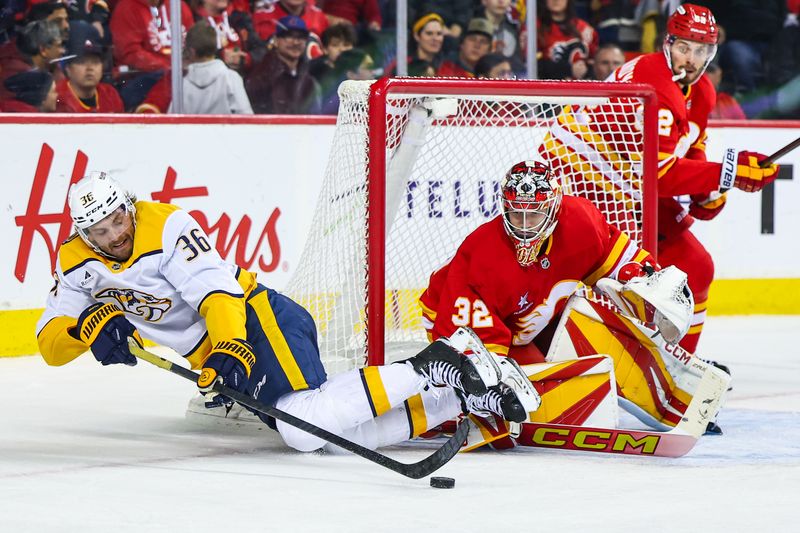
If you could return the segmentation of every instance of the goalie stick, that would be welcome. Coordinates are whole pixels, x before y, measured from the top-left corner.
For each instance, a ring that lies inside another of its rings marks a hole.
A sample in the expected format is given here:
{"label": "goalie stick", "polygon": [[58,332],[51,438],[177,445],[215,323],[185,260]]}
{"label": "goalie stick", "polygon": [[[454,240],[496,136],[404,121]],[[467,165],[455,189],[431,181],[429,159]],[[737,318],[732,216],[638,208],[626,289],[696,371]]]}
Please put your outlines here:
{"label": "goalie stick", "polygon": [[799,137],[793,141],[769,156],[761,162],[760,162],[759,166],[763,168],[768,166],[776,160],[797,148],[800,144],[800,137]]}
{"label": "goalie stick", "polygon": [[730,376],[709,364],[695,358],[691,364],[704,373],[679,423],[669,431],[661,432],[656,431],[562,425],[551,423],[522,423],[519,437],[514,438],[519,445],[546,448],[635,455],[646,455],[666,457],[680,457],[688,453],[704,433],[709,422],[713,421],[721,405],[722,399],[730,381]]}
{"label": "goalie stick", "polygon": [[[414,479],[418,479],[428,476],[440,468],[456,455],[465,440],[469,430],[469,421],[466,417],[458,426],[454,434],[438,449],[423,460],[410,464],[400,462],[327,431],[315,425],[295,417],[288,413],[262,403],[229,387],[216,383],[212,390],[231,399],[247,407],[305,431],[399,474]],[[200,375],[192,371],[139,347],[135,341],[129,340],[130,351],[136,357],[195,383]]]}

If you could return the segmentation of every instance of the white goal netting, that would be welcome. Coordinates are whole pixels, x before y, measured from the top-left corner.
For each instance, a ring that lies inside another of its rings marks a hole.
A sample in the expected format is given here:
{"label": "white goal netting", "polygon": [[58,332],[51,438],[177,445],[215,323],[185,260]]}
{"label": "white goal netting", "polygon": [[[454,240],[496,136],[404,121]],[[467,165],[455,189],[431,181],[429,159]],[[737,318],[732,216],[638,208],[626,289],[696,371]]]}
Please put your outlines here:
{"label": "white goal netting", "polygon": [[[580,84],[570,83],[455,81],[442,84],[430,81],[402,79],[383,83],[381,91],[371,97],[371,82],[344,82],[340,88],[341,101],[334,140],[308,239],[297,270],[285,292],[308,309],[317,322],[321,353],[328,372],[336,373],[368,363],[367,337],[371,335],[370,363],[390,359],[392,350],[424,345],[426,338],[417,301],[433,270],[446,263],[468,232],[499,214],[498,192],[500,179],[511,166],[536,154],[548,135],[555,118],[566,109],[604,109],[610,124],[607,128],[597,120],[583,133],[581,124],[567,132],[589,141],[597,127],[620,138],[613,148],[622,164],[613,169],[616,186],[599,178],[606,163],[591,153],[593,144],[568,140],[568,153],[552,152],[553,161],[581,156],[581,165],[590,165],[578,175],[567,173],[561,177],[567,192],[589,197],[608,217],[641,243],[642,239],[641,165],[643,146],[642,126],[622,127],[620,118],[641,115],[642,99],[629,96],[583,96]],[[370,292],[379,297],[366,311]],[[374,274],[382,264],[384,281]],[[380,230],[381,213],[385,213],[385,230]],[[376,321],[382,321],[384,331],[381,336]],[[563,90],[553,91],[552,85],[564,86]],[[375,262],[375,253],[384,259]]]}

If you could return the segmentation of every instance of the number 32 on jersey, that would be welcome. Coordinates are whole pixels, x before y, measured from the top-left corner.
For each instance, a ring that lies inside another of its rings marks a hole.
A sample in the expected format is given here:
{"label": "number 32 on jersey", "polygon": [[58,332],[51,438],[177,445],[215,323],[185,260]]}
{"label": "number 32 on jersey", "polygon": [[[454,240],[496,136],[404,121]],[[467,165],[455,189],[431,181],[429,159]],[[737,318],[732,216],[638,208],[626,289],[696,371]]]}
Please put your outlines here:
{"label": "number 32 on jersey", "polygon": [[482,328],[493,327],[493,319],[485,303],[480,298],[473,301],[466,297],[458,297],[455,301],[455,312],[452,316],[453,325],[458,327],[465,326],[473,329]]}

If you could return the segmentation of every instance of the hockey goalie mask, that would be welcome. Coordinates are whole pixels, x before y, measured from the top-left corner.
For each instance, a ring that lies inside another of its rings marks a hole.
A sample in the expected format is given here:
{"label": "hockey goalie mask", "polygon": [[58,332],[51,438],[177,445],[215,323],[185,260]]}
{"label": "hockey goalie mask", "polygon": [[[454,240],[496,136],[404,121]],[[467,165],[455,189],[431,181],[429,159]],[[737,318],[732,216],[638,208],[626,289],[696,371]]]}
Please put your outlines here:
{"label": "hockey goalie mask", "polygon": [[104,172],[92,172],[80,180],[71,187],[68,196],[70,212],[76,231],[88,246],[101,255],[116,260],[127,260],[132,252],[135,215],[134,199],[122,189],[120,185]]}
{"label": "hockey goalie mask", "polygon": [[[673,81],[678,81],[685,85],[691,85],[698,81],[715,55],[717,50],[719,32],[714,16],[708,8],[691,4],[685,4],[678,7],[668,20],[666,35],[663,47],[669,68],[674,72]],[[675,75],[675,68],[681,71]]]}
{"label": "hockey goalie mask", "polygon": [[516,249],[518,262],[524,267],[536,262],[538,253],[543,243],[552,233],[556,226],[562,198],[562,190],[552,175],[549,165],[539,160],[531,160],[517,163],[508,171],[501,184],[501,188],[504,226]]}

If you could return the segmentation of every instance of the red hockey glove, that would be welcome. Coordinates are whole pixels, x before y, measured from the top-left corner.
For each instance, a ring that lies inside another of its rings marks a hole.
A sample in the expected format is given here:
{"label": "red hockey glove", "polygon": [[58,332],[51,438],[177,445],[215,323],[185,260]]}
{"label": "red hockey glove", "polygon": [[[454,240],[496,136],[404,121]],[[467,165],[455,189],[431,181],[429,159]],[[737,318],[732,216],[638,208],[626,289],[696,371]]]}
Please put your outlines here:
{"label": "red hockey glove", "polygon": [[734,186],[746,192],[756,192],[776,179],[780,166],[774,163],[764,168],[759,167],[759,162],[764,160],[767,156],[754,152],[742,151],[737,153],[735,149],[728,148],[723,159],[720,180],[720,192],[725,192]]}
{"label": "red hockey glove", "polygon": [[714,219],[722,210],[726,203],[726,197],[727,193],[712,192],[708,195],[691,195],[692,202],[689,207],[689,213],[695,218],[703,221]]}
{"label": "red hockey glove", "polygon": [[659,269],[649,264],[643,264],[636,262],[630,262],[621,266],[619,270],[616,278],[620,283],[624,284],[635,278],[649,276]]}

